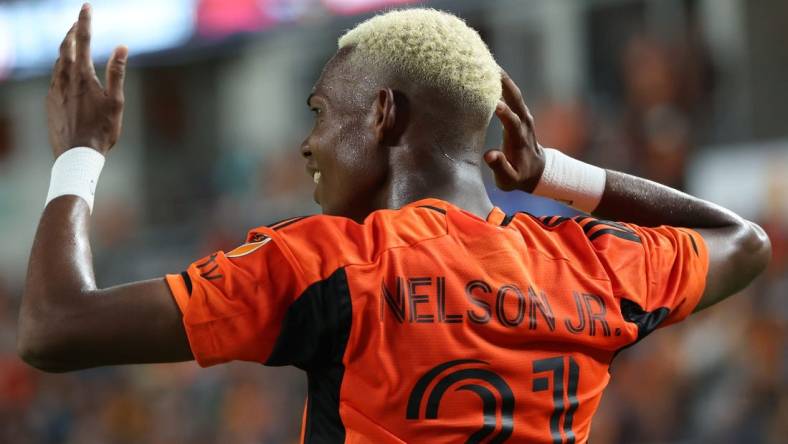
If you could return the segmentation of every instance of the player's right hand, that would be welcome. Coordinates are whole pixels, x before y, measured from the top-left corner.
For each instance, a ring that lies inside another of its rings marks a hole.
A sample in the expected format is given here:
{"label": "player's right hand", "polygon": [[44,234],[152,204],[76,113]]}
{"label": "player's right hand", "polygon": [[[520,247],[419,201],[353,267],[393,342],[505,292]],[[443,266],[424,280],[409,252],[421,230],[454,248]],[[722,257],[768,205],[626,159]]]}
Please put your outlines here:
{"label": "player's right hand", "polygon": [[537,142],[535,133],[533,117],[525,103],[520,90],[506,72],[502,70],[502,84],[503,100],[498,102],[495,113],[503,125],[503,139],[501,147],[489,150],[484,155],[485,161],[494,173],[497,187],[505,191],[520,190],[531,193],[538,183],[544,169],[545,161],[542,147]]}
{"label": "player's right hand", "polygon": [[52,80],[46,102],[50,144],[56,157],[71,148],[79,146],[90,147],[105,155],[120,136],[124,100],[123,85],[128,49],[124,46],[119,46],[113,52],[106,67],[106,89],[102,86],[96,74],[90,53],[91,25],[91,7],[86,2],[81,9],[78,20],[67,33],[60,47],[59,57],[53,69]]}

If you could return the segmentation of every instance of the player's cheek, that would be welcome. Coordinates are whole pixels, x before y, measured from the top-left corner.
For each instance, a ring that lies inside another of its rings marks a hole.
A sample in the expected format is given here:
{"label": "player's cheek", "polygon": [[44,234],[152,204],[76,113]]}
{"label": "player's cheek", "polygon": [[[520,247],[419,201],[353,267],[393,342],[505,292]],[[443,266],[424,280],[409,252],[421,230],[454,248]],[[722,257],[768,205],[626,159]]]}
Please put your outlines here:
{"label": "player's cheek", "polygon": [[337,202],[342,200],[348,186],[348,178],[353,176],[352,164],[348,164],[348,160],[342,153],[342,146],[339,145],[336,138],[331,138],[324,140],[325,144],[323,145],[326,149],[322,150],[318,159],[318,167],[322,173],[318,184],[316,184],[316,192],[320,199],[322,206],[334,206]]}
{"label": "player's cheek", "polygon": [[324,141],[330,149],[330,156],[326,156],[324,170],[325,186],[331,188],[333,192],[346,196],[359,192],[358,187],[362,185],[366,171],[367,154],[364,149],[365,145],[363,135],[359,132],[358,123],[349,119],[345,119],[334,126]]}

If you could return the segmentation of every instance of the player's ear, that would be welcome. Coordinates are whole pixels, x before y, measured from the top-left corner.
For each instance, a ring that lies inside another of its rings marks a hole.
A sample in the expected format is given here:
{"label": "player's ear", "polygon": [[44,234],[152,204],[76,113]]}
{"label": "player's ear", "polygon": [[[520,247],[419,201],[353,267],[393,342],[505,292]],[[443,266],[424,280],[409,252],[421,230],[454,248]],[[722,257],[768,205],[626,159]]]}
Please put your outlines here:
{"label": "player's ear", "polygon": [[379,89],[376,97],[374,107],[374,131],[378,143],[385,145],[393,145],[397,144],[407,124],[408,118],[408,103],[405,95],[390,88]]}

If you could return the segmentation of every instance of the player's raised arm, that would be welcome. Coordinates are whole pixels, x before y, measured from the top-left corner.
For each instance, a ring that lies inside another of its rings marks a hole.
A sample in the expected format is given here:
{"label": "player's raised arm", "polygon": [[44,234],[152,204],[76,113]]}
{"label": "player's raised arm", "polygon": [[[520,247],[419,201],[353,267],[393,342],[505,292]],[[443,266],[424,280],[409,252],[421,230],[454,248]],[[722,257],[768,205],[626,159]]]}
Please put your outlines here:
{"label": "player's raised arm", "polygon": [[163,278],[104,289],[96,288],[88,232],[94,190],[105,156],[120,136],[123,107],[123,82],[128,49],[121,46],[114,51],[107,65],[106,87],[102,87],[96,75],[90,55],[91,9],[86,4],[63,41],[53,72],[47,103],[49,137],[56,160],[46,207],[41,217],[31,253],[25,289],[20,309],[18,349],[23,359],[35,367],[48,371],[64,371],[110,364],[178,361],[193,359],[182,323],[182,316]]}
{"label": "player's raised arm", "polygon": [[485,160],[493,171],[498,187],[506,191],[519,190],[551,197],[602,218],[626,222],[648,227],[663,225],[692,228],[700,234],[705,242],[709,260],[705,291],[695,311],[714,304],[744,288],[765,269],[771,255],[770,240],[759,226],[720,206],[657,183],[619,172],[601,169],[570,158],[557,151],[540,147],[536,140],[533,119],[518,88],[507,74],[502,73],[503,97],[495,112],[504,127],[503,146],[486,152]]}

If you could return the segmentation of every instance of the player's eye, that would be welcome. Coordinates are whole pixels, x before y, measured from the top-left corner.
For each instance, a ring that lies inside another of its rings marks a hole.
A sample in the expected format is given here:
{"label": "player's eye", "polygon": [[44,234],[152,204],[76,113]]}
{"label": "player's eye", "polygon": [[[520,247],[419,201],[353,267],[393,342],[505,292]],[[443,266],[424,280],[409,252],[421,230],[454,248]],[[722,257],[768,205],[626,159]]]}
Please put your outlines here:
{"label": "player's eye", "polygon": [[321,109],[313,107],[314,108],[310,108],[311,112],[316,116],[319,116],[321,113],[322,112]]}

